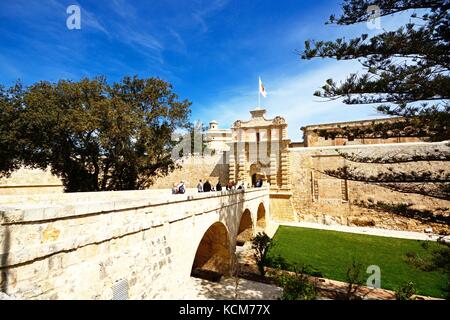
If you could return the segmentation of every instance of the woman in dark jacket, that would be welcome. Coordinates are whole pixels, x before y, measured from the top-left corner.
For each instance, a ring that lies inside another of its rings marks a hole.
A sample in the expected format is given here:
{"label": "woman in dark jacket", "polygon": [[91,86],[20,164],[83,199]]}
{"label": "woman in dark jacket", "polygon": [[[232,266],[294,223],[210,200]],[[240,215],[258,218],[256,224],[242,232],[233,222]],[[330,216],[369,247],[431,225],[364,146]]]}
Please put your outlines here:
{"label": "woman in dark jacket", "polygon": [[210,180],[206,180],[206,181],[203,186],[203,192],[209,192],[211,191],[211,187],[212,187],[209,181]]}

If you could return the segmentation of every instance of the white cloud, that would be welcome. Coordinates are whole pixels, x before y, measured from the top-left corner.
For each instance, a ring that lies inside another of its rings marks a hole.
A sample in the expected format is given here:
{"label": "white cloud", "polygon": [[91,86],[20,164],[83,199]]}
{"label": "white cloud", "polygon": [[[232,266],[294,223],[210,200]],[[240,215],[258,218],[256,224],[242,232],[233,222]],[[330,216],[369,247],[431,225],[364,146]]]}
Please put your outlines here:
{"label": "white cloud", "polygon": [[123,0],[112,0],[110,3],[111,7],[115,13],[123,18],[128,19],[135,19],[137,15],[137,12],[134,6],[130,3]]}
{"label": "white cloud", "polygon": [[228,4],[229,0],[213,0],[207,5],[201,5],[201,9],[195,10],[193,14],[194,19],[199,23],[201,27],[203,32],[207,32],[208,30],[208,26],[206,20],[207,18],[216,13],[220,11]]}
{"label": "white cloud", "polygon": [[158,52],[163,49],[163,45],[152,35],[148,33],[144,32],[137,31],[132,28],[125,27],[121,29],[120,33],[123,36],[122,41],[126,43],[139,46],[143,48]]}
{"label": "white cloud", "polygon": [[87,29],[90,29],[98,31],[103,33],[109,37],[110,35],[106,28],[104,26],[96,17],[93,13],[82,7],[81,8],[81,19],[82,29],[87,26]]}

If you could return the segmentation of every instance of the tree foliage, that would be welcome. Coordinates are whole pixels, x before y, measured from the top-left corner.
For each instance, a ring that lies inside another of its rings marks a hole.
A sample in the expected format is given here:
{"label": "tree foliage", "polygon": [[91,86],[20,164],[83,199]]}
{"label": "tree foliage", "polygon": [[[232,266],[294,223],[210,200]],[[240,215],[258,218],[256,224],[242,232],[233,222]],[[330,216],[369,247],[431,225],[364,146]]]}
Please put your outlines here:
{"label": "tree foliage", "polygon": [[83,79],[78,82],[62,80],[56,83],[41,81],[23,90],[20,84],[3,95],[6,102],[1,105],[0,117],[0,141],[16,142],[10,147],[17,149],[9,151],[0,166],[0,172],[6,174],[21,164],[37,168],[51,168],[53,174],[60,176],[67,192],[142,189],[147,187],[156,175],[167,174],[174,166],[171,156],[171,151],[174,146],[171,135],[177,128],[186,126],[189,113],[190,101],[179,101],[170,84],[158,78],[141,79],[135,76],[123,78],[120,82],[109,85],[105,78]]}
{"label": "tree foliage", "polygon": [[[450,160],[450,143],[443,143],[439,145],[431,147],[425,145],[421,147],[419,146],[413,149],[396,151],[379,149],[368,153],[367,150],[347,151],[337,150],[338,154],[345,159],[345,165],[336,169],[326,169],[320,172],[336,178],[354,181],[375,184],[388,189],[404,193],[414,193],[434,198],[447,200],[450,199],[450,171],[446,165]],[[365,164],[370,164],[370,167]]]}
{"label": "tree foliage", "polygon": [[412,282],[407,282],[398,287],[395,291],[396,300],[413,300],[417,290],[416,291],[415,284]]}
{"label": "tree foliage", "polygon": [[20,144],[17,138],[17,124],[15,120],[17,116],[17,110],[19,110],[21,106],[21,97],[23,90],[21,85],[18,84],[6,90],[3,86],[0,86],[0,177],[9,175],[13,171],[19,168],[21,164],[19,155],[21,151]]}
{"label": "tree foliage", "polygon": [[280,300],[312,300],[316,299],[317,295],[317,290],[315,285],[309,278],[303,269],[299,271],[295,270],[296,271],[290,273],[286,272],[280,272],[277,278],[278,285],[283,288],[283,292]]}
{"label": "tree foliage", "polygon": [[[349,25],[365,22],[370,18],[371,12],[367,9],[372,5],[378,5],[381,17],[408,11],[412,21],[396,30],[382,32],[370,37],[367,33],[352,39],[339,38],[334,41],[306,41],[305,49],[301,55],[304,60],[318,57],[342,60],[358,59],[367,72],[360,74],[350,74],[344,82],[338,83],[331,79],[327,80],[321,91],[315,92],[316,96],[332,99],[343,98],[343,102],[350,105],[365,104],[378,104],[377,110],[385,115],[405,117],[404,125],[425,130],[430,138],[435,141],[450,139],[450,106],[448,101],[450,97],[449,56],[450,48],[449,13],[450,3],[446,0],[345,0],[342,6],[343,12],[339,17],[331,16],[329,22],[341,25]],[[391,123],[387,123],[378,130],[395,126]]]}
{"label": "tree foliage", "polygon": [[204,156],[210,154],[212,150],[208,149],[207,138],[205,133],[208,129],[208,127],[204,125],[199,121],[192,123],[191,122],[186,125],[186,130],[181,133],[175,134],[174,137],[178,141],[176,150],[178,150],[177,157],[181,158],[185,156],[198,155]]}
{"label": "tree foliage", "polygon": [[344,152],[340,150],[337,150],[338,154],[348,161],[356,163],[392,164],[416,162],[448,161],[450,161],[450,143],[446,143],[442,146],[431,149],[424,149],[416,148],[408,152],[404,151],[398,154],[392,153],[393,152],[379,154],[370,156],[364,155],[364,152]]}

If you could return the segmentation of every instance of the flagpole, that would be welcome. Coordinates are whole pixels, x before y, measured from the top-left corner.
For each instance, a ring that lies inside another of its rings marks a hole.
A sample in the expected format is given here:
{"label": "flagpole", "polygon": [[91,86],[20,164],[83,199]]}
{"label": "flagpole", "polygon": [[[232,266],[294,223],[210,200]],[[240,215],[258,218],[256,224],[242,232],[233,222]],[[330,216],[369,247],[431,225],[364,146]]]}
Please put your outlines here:
{"label": "flagpole", "polygon": [[261,95],[258,89],[258,109],[260,109],[260,102],[261,98],[260,100]]}
{"label": "flagpole", "polygon": [[261,95],[260,88],[260,78],[259,76],[258,87],[258,109],[260,109],[260,99]]}

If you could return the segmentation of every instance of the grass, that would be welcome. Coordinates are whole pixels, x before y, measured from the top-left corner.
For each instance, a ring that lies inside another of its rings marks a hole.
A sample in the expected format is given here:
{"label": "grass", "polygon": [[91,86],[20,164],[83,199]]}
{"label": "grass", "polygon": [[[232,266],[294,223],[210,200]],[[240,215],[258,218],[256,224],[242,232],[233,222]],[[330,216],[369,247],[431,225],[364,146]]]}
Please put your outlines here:
{"label": "grass", "polygon": [[[354,259],[363,265],[364,273],[368,265],[378,265],[381,270],[381,287],[390,290],[394,290],[407,281],[414,282],[418,294],[444,298],[446,294],[444,289],[447,282],[447,276],[439,272],[426,272],[418,269],[406,262],[405,258],[407,253],[413,252],[425,256],[427,251],[420,245],[423,241],[392,238],[304,228],[280,226],[274,237],[275,245],[268,253],[269,258],[280,256],[286,260],[290,265],[307,266],[319,272],[323,278],[345,281],[347,268]],[[441,244],[428,242],[430,249]]]}

